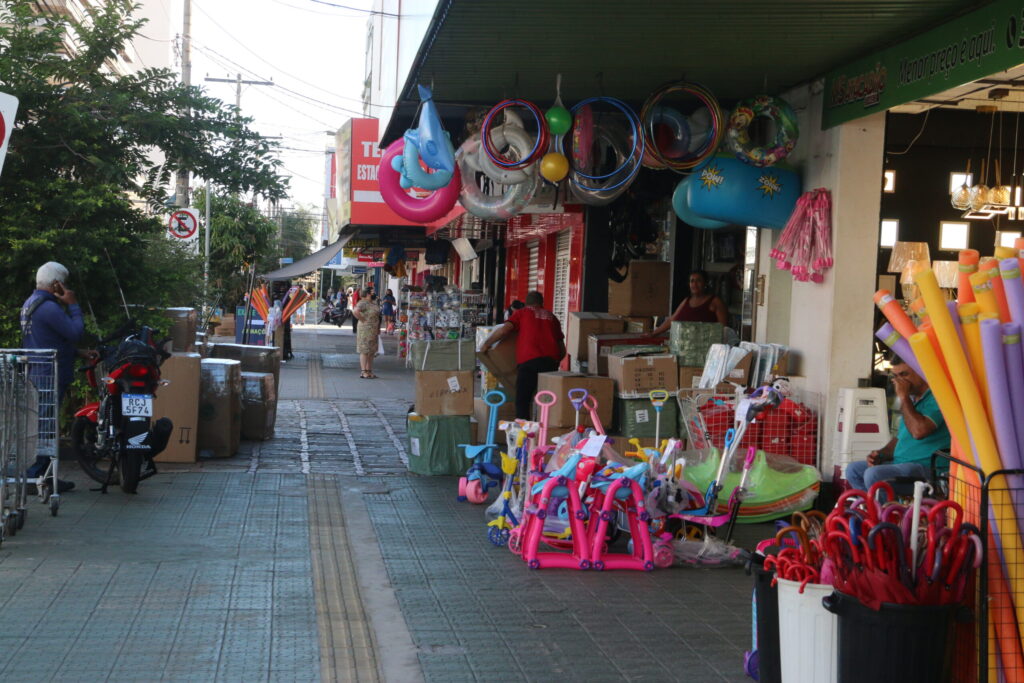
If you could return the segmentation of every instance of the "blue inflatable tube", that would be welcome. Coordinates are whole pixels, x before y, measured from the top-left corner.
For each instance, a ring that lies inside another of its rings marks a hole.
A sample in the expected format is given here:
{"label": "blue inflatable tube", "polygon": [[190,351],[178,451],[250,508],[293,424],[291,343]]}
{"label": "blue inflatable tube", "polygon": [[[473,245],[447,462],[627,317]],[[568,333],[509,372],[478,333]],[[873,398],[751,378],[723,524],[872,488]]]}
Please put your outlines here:
{"label": "blue inflatable tube", "polygon": [[776,167],[759,168],[745,164],[733,157],[714,156],[696,169],[687,187],[686,204],[691,212],[703,218],[732,224],[745,225],[782,230],[792,213],[802,190],[801,178],[796,172]]}

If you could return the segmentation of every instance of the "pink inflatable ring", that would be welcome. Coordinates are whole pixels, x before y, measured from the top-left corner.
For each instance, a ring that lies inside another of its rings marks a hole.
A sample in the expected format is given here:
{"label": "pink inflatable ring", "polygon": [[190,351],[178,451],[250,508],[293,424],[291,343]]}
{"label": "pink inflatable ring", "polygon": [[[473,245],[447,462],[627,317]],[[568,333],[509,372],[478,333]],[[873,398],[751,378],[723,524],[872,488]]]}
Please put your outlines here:
{"label": "pink inflatable ring", "polygon": [[434,191],[428,196],[422,199],[409,195],[400,185],[400,174],[392,167],[392,160],[402,155],[404,147],[404,140],[400,138],[388,146],[380,161],[378,171],[378,181],[381,194],[385,202],[395,213],[409,221],[419,223],[429,223],[442,217],[452,209],[458,199],[462,185],[461,174],[457,166],[449,184],[442,188]]}

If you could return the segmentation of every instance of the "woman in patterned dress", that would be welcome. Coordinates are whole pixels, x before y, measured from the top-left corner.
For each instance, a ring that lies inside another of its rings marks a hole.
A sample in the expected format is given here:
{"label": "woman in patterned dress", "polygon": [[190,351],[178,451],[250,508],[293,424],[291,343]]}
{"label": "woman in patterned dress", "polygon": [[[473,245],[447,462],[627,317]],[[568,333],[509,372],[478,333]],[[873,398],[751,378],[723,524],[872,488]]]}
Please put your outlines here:
{"label": "woman in patterned dress", "polygon": [[361,378],[378,378],[373,372],[373,360],[378,350],[378,340],[380,332],[381,310],[377,303],[372,300],[372,289],[365,288],[360,291],[360,300],[352,311],[353,316],[359,321],[356,337],[356,350],[360,354]]}

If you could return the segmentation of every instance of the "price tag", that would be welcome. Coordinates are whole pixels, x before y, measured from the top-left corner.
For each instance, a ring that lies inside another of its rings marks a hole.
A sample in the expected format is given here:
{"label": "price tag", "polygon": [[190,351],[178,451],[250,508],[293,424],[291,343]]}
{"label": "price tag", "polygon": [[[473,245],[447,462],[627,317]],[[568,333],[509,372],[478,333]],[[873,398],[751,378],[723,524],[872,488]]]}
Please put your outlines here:
{"label": "price tag", "polygon": [[410,444],[412,455],[417,456],[417,457],[421,455],[420,450],[420,439],[416,437],[410,438]]}
{"label": "price tag", "polygon": [[635,421],[638,423],[645,423],[649,422],[649,412],[647,409],[635,410]]}
{"label": "price tag", "polygon": [[583,456],[596,458],[600,456],[603,447],[607,438],[605,435],[595,435],[588,438],[580,451]]}
{"label": "price tag", "polygon": [[447,380],[447,382],[449,389],[452,393],[456,393],[460,391],[461,387],[457,376],[450,376]]}

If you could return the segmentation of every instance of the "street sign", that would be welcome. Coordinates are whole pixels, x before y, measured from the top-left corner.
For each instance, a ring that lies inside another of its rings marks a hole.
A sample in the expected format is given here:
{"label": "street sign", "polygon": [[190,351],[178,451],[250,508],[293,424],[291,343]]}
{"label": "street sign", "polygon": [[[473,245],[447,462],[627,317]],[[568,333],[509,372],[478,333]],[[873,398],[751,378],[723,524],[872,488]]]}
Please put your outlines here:
{"label": "street sign", "polygon": [[290,264],[292,264],[294,261],[293,257],[280,257],[279,260],[279,265],[282,266]]}
{"label": "street sign", "polygon": [[169,232],[171,236],[186,241],[190,241],[197,238],[199,221],[197,211],[187,208],[181,208],[172,212],[169,219]]}
{"label": "street sign", "polygon": [[9,140],[14,127],[14,123],[19,100],[12,95],[0,92],[0,172],[2,172],[4,160],[7,152]]}

